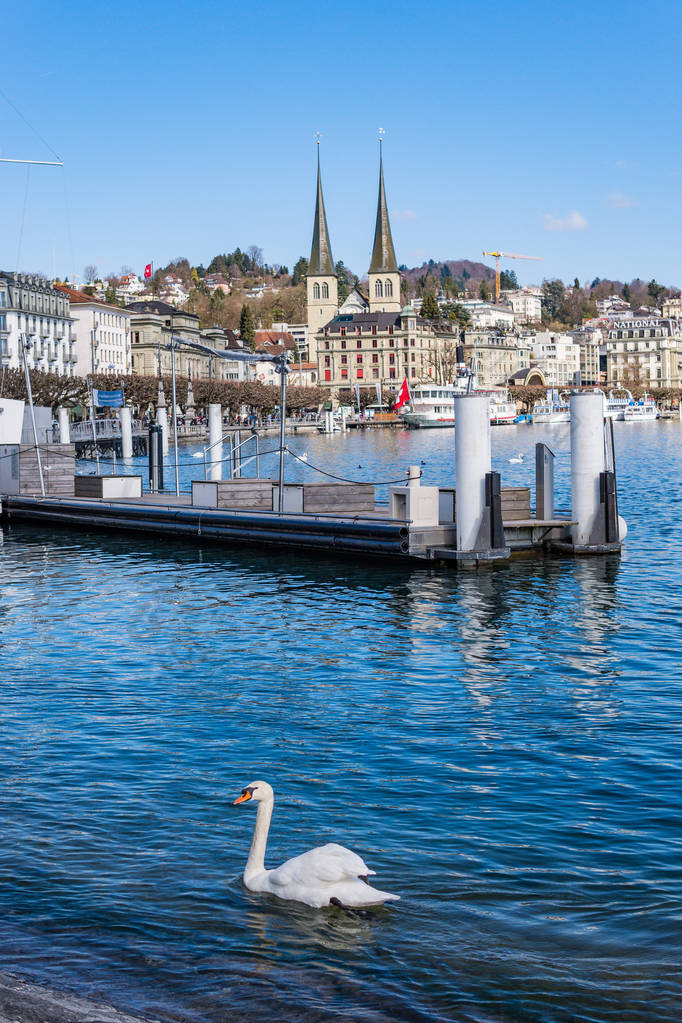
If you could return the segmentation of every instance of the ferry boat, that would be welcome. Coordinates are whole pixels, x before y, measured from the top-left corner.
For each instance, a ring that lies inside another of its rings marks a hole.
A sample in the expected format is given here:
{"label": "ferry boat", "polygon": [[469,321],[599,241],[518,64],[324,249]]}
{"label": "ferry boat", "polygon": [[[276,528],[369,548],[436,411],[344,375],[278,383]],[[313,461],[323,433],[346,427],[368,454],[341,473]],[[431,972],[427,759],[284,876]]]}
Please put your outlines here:
{"label": "ferry boat", "polygon": [[658,419],[659,413],[656,404],[653,398],[645,394],[640,401],[629,404],[624,413],[624,422],[652,421]]}
{"label": "ferry boat", "polygon": [[566,399],[562,397],[556,389],[548,389],[545,400],[535,402],[531,414],[531,421],[533,424],[540,423],[549,424],[570,422],[570,407]]}
{"label": "ferry boat", "polygon": [[[427,384],[413,385],[410,390],[410,401],[405,410],[400,412],[399,416],[407,426],[414,428],[426,428],[451,427],[455,426],[454,397],[467,393],[467,378],[458,378],[455,384],[439,385]],[[479,395],[488,395],[490,402],[490,420],[492,425],[513,424],[517,414],[516,403],[509,400],[507,389],[487,389],[475,388],[472,393]]]}
{"label": "ferry boat", "polygon": [[605,418],[610,418],[616,421],[623,421],[625,417],[625,410],[635,402],[630,391],[625,388],[618,388],[615,390],[610,390],[607,398],[605,394],[604,413]]}

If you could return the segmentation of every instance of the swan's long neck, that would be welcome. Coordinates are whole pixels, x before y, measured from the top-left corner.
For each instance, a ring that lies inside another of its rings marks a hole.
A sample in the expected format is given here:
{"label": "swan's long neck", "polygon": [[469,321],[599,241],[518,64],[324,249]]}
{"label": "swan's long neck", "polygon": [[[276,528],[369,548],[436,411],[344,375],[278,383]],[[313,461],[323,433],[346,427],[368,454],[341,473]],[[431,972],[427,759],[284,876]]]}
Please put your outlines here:
{"label": "swan's long neck", "polygon": [[250,877],[263,871],[267,840],[274,803],[273,798],[259,802],[251,847],[244,872],[245,882]]}

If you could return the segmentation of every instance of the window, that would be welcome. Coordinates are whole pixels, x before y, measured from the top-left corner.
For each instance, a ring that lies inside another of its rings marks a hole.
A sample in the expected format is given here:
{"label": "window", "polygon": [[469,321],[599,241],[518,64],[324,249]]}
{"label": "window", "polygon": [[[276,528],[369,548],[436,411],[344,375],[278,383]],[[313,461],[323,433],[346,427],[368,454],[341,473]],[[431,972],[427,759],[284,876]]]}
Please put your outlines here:
{"label": "window", "polygon": [[378,342],[377,340],[373,340],[372,345],[372,346],[375,350],[378,346]]}
{"label": "window", "polygon": [[329,341],[325,341],[324,348],[325,346],[325,350],[329,350],[330,348],[330,343]]}
{"label": "window", "polygon": [[358,364],[362,364],[363,360],[363,356],[360,354],[359,353],[356,357],[356,360]]}
{"label": "window", "polygon": [[390,355],[389,353],[389,363],[392,364],[395,362],[395,356],[392,352]]}
{"label": "window", "polygon": [[375,297],[383,297],[383,283],[378,279],[375,283]]}
{"label": "window", "polygon": [[342,379],[347,379],[348,377],[348,370],[346,369],[342,369],[341,371],[341,375]]}
{"label": "window", "polygon": [[396,372],[395,368],[391,368],[389,371],[389,378],[391,379],[395,379],[396,377]]}
{"label": "window", "polygon": [[344,351],[347,347],[347,342],[344,340],[342,340],[341,343],[341,347]]}
{"label": "window", "polygon": [[359,340],[357,342],[357,347],[359,350],[362,346],[362,342],[363,341]]}
{"label": "window", "polygon": [[341,327],[340,329],[340,333],[342,337],[345,337],[346,335],[346,329],[345,327]]}
{"label": "window", "polygon": [[341,364],[346,366],[348,359],[347,355],[342,355],[341,358]]}
{"label": "window", "polygon": [[313,298],[316,299],[320,299],[320,286],[318,283],[314,283],[313,288]]}
{"label": "window", "polygon": [[385,285],[385,297],[392,297],[393,293],[392,283],[390,280],[386,280]]}
{"label": "window", "polygon": [[330,365],[330,358],[329,356],[325,356],[325,358],[324,363],[326,367],[329,367]]}
{"label": "window", "polygon": [[356,374],[358,379],[363,379],[364,377],[364,371],[362,367],[358,367],[357,370]]}
{"label": "window", "polygon": [[324,378],[326,383],[327,382],[331,381],[331,371],[327,368],[324,373]]}
{"label": "window", "polygon": [[379,360],[378,359],[378,354],[373,354],[372,357],[372,363],[376,364]]}
{"label": "window", "polygon": [[325,299],[329,298],[329,290],[328,283],[324,282],[321,289],[321,298]]}
{"label": "window", "polygon": [[390,347],[395,347],[395,341],[392,337],[389,343]]}
{"label": "window", "polygon": [[377,332],[377,328],[376,325],[373,325],[372,328],[372,335],[375,336],[376,336]]}
{"label": "window", "polygon": [[373,378],[377,379],[379,375],[379,371],[378,368],[374,368],[372,372],[372,374]]}

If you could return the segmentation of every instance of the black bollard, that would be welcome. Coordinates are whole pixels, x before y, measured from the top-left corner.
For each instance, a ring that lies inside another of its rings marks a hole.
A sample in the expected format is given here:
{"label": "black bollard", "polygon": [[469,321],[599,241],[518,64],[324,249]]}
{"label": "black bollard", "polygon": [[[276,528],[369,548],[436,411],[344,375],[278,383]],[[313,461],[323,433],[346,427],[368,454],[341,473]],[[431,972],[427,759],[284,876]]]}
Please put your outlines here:
{"label": "black bollard", "polygon": [[150,492],[155,493],[159,491],[160,487],[160,452],[162,452],[162,438],[160,426],[153,424],[149,426],[148,449],[149,473],[149,486]]}

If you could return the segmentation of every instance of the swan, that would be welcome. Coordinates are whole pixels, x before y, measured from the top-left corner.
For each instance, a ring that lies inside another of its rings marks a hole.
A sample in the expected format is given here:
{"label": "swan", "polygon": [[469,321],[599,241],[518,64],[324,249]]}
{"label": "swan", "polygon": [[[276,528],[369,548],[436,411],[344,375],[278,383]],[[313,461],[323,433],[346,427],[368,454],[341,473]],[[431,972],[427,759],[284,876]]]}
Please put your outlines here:
{"label": "swan", "polygon": [[515,457],[511,458],[508,460],[510,464],[519,464],[524,462],[525,458],[524,453],[520,453]]}
{"label": "swan", "polygon": [[243,875],[244,884],[250,891],[271,893],[282,899],[300,902],[317,909],[332,904],[345,908],[378,905],[388,900],[396,900],[401,897],[371,887],[366,877],[374,874],[357,854],[340,845],[332,843],[312,849],[288,860],[276,869],[265,869],[264,862],[267,839],[274,803],[274,790],[267,782],[258,779],[246,786],[232,804],[236,805],[249,801],[258,802],[258,807],[252,843]]}

